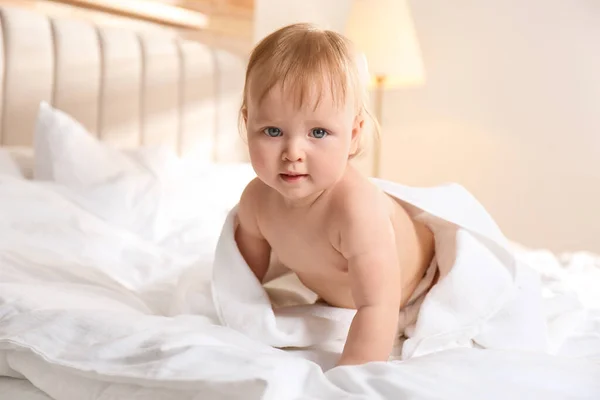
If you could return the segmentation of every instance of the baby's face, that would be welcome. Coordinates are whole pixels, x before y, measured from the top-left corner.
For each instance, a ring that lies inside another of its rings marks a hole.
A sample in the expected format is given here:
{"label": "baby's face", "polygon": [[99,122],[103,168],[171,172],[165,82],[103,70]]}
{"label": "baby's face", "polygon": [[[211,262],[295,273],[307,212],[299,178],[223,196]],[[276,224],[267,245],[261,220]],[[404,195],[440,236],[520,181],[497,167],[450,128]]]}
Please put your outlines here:
{"label": "baby's face", "polygon": [[307,96],[305,106],[297,107],[291,94],[281,90],[281,86],[276,86],[259,102],[250,95],[247,104],[246,124],[251,162],[259,178],[268,185],[279,192],[288,200],[294,202],[308,201],[336,183],[343,175],[348,164],[349,155],[355,150],[362,122],[356,115],[351,99],[341,106],[335,105],[331,93],[323,93],[316,108],[317,94]]}

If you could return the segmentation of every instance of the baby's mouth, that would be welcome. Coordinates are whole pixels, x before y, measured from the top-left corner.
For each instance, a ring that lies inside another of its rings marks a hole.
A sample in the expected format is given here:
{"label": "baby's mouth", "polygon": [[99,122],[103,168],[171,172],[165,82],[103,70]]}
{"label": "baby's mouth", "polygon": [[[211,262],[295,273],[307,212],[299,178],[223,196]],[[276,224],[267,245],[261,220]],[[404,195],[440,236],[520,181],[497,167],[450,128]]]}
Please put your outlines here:
{"label": "baby's mouth", "polygon": [[305,174],[285,173],[279,174],[279,175],[283,181],[289,182],[295,182],[300,181],[304,179],[309,175]]}

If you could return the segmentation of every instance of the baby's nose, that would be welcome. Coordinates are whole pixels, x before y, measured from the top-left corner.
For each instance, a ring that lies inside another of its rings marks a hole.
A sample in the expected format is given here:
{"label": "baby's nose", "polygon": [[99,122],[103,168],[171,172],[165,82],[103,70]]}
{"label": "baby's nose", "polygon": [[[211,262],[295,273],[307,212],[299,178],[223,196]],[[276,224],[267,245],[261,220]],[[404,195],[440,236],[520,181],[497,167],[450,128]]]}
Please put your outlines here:
{"label": "baby's nose", "polygon": [[289,140],[286,144],[285,148],[282,155],[282,159],[285,161],[297,162],[298,161],[303,161],[305,156],[302,147],[301,143],[297,140]]}

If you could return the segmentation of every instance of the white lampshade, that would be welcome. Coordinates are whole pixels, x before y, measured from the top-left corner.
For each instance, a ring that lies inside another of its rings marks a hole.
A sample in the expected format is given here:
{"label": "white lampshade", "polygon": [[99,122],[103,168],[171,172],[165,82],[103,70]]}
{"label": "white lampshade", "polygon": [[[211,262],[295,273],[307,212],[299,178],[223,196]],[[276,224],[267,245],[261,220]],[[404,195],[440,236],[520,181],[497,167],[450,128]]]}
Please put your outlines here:
{"label": "white lampshade", "polygon": [[419,46],[409,8],[406,0],[353,0],[344,32],[347,37],[355,43],[359,51],[363,52],[366,57],[370,76],[374,79],[378,76],[385,77],[386,86],[402,86],[422,84],[425,80],[425,74]]}

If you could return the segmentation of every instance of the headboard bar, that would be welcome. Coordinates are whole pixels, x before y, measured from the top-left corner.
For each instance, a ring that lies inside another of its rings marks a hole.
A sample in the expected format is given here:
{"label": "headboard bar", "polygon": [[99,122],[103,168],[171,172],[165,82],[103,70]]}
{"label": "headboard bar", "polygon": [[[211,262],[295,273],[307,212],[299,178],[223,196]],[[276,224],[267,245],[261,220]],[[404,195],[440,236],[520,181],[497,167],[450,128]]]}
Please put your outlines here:
{"label": "headboard bar", "polygon": [[169,35],[143,34],[116,28],[95,26],[83,21],[51,18],[28,10],[0,6],[1,43],[0,54],[1,97],[0,106],[0,146],[32,146],[36,117],[40,101],[45,101],[68,113],[99,138],[118,148],[161,145],[173,148],[180,154],[218,161],[241,161],[246,159],[246,150],[237,129],[237,115],[243,83],[244,60],[237,56],[201,43],[174,39]]}

